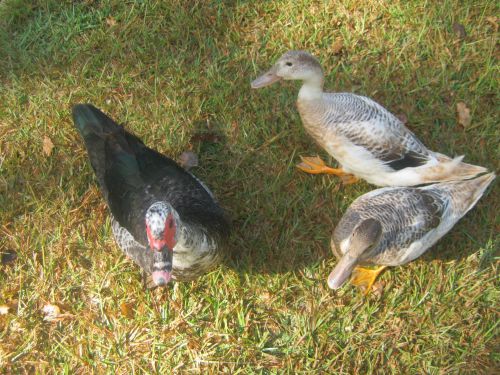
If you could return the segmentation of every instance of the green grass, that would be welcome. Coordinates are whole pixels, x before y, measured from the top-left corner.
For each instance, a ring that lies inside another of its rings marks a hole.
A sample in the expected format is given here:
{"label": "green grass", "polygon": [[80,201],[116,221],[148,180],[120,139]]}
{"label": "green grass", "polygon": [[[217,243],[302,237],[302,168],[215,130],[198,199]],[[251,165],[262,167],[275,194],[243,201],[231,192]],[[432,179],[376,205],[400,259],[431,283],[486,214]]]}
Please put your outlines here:
{"label": "green grass", "polygon": [[[52,1],[2,0],[0,8],[0,251],[15,250],[18,260],[0,268],[0,304],[15,305],[9,314],[0,316],[0,368],[12,373],[221,373],[491,373],[500,366],[498,261],[500,196],[497,184],[461,222],[425,256],[409,265],[384,272],[377,287],[384,289],[365,298],[349,284],[336,293],[328,289],[325,279],[336,262],[329,249],[329,238],[342,213],[357,196],[374,188],[365,183],[340,188],[335,177],[302,175],[294,167],[300,155],[324,154],[304,132],[295,105],[298,83],[288,83],[252,92],[248,83],[288,49],[307,49],[317,56],[326,70],[326,89],[333,91],[352,91],[372,97],[395,113],[407,115],[408,125],[430,148],[451,155],[466,154],[466,161],[499,171],[498,89],[498,4],[494,1],[305,1],[167,1]],[[194,172],[207,182],[231,216],[234,228],[225,262],[217,269],[196,281],[153,291],[143,291],[138,268],[124,257],[113,242],[108,215],[80,138],[71,124],[70,105],[89,101],[106,111],[158,150],[174,157],[189,148],[199,153],[201,164]],[[43,320],[42,306],[54,302],[71,316],[55,324]],[[472,125],[466,130],[457,124],[455,107],[460,100],[471,109]],[[50,137],[55,147],[49,157],[42,152],[43,136]],[[453,32],[453,23],[463,24],[468,35],[462,41]],[[333,47],[339,39],[344,45],[338,54]]]}

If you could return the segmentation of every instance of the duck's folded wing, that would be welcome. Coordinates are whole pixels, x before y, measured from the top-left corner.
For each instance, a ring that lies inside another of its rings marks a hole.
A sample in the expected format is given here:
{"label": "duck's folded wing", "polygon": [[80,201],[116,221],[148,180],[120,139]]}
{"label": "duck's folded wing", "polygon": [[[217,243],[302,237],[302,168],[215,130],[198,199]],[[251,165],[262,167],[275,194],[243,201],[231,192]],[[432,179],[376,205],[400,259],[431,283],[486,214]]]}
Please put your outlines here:
{"label": "duck's folded wing", "polygon": [[[381,256],[392,258],[396,264],[405,263],[416,258],[421,255],[421,251],[423,251],[429,247],[433,238],[439,238],[433,234],[441,223],[446,214],[448,202],[444,197],[440,197],[422,189],[407,188],[405,189],[398,189],[398,193],[384,197],[387,205],[393,207],[392,213],[386,216],[384,225],[387,229],[381,248],[384,254]],[[411,254],[401,250],[407,250],[419,242],[418,253]]]}
{"label": "duck's folded wing", "polygon": [[438,228],[446,214],[448,203],[447,199],[432,192],[416,188],[390,188],[388,189],[380,189],[382,193],[372,192],[364,195],[351,206],[357,216],[363,218],[375,218],[381,222],[384,234],[375,252],[388,263],[400,264],[413,259],[410,254],[411,259],[405,259],[410,255],[403,251],[409,249],[411,245],[421,241],[426,241],[427,236],[431,236],[433,231]]}
{"label": "duck's folded wing", "polygon": [[433,156],[421,141],[396,117],[379,104],[369,98],[348,93],[346,94],[333,94],[330,98],[334,108],[329,117],[329,121],[343,124],[337,128],[337,131],[355,145],[362,147],[368,151],[377,159],[396,171],[409,167],[416,167],[426,164]]}

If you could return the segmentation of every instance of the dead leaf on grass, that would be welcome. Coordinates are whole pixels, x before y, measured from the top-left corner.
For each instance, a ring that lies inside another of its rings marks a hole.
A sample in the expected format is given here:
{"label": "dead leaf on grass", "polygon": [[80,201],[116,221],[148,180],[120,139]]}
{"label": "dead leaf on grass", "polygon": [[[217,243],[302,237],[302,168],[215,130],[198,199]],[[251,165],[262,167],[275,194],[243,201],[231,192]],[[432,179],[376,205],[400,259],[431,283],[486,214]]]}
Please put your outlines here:
{"label": "dead leaf on grass", "polygon": [[452,27],[455,34],[458,38],[462,40],[466,38],[467,34],[464,26],[463,25],[458,23],[454,23]]}
{"label": "dead leaf on grass", "polygon": [[13,250],[6,250],[2,252],[1,251],[0,262],[3,265],[7,265],[14,262],[17,258],[17,255],[15,251]]}
{"label": "dead leaf on grass", "polygon": [[188,169],[198,166],[199,164],[198,156],[193,152],[191,151],[184,151],[179,157],[179,163],[183,168]]}
{"label": "dead leaf on grass", "polygon": [[106,18],[106,24],[111,27],[116,25],[117,23],[117,21],[113,18],[115,17],[110,16]]}
{"label": "dead leaf on grass", "polygon": [[332,53],[335,55],[339,54],[342,50],[344,47],[343,40],[339,38],[340,39],[336,39],[331,48]]}
{"label": "dead leaf on grass", "polygon": [[471,119],[470,110],[466,105],[464,102],[458,102],[456,106],[457,113],[458,119],[459,124],[466,128],[471,124]]}
{"label": "dead leaf on grass", "polygon": [[221,141],[221,137],[217,134],[213,132],[198,132],[200,133],[196,133],[190,138],[190,143],[194,144],[197,143],[202,143],[206,142],[209,143],[218,143]]}
{"label": "dead leaf on grass", "polygon": [[375,283],[372,288],[372,294],[378,298],[380,299],[383,293],[384,287],[384,283],[381,281],[379,281]]}
{"label": "dead leaf on grass", "polygon": [[52,304],[48,303],[50,304],[46,304],[42,309],[43,314],[44,312],[44,320],[50,322],[55,322],[60,321],[64,319],[72,317],[74,315],[67,313],[62,313],[60,307],[56,305]]}
{"label": "dead leaf on grass", "polygon": [[399,113],[401,114],[397,114],[396,116],[403,124],[407,124],[408,120],[407,116],[403,113]]}
{"label": "dead leaf on grass", "polygon": [[274,296],[270,293],[266,291],[260,294],[260,299],[265,302],[267,302],[272,301],[273,297]]}
{"label": "dead leaf on grass", "polygon": [[133,308],[134,304],[132,303],[122,303],[121,302],[120,309],[122,316],[126,317],[131,319],[134,318],[134,310]]}
{"label": "dead leaf on grass", "polygon": [[9,313],[10,307],[11,306],[5,305],[0,305],[0,315],[5,315]]}
{"label": "dead leaf on grass", "polygon": [[486,16],[486,21],[491,24],[495,31],[498,31],[498,21],[497,17],[493,16],[488,16],[487,18]]}
{"label": "dead leaf on grass", "polygon": [[43,141],[43,151],[46,156],[50,156],[54,147],[54,145],[52,141],[48,136],[44,136]]}
{"label": "dead leaf on grass", "polygon": [[12,312],[17,311],[18,304],[18,300],[15,299],[5,304],[0,305],[0,315],[5,315],[9,313],[14,313]]}

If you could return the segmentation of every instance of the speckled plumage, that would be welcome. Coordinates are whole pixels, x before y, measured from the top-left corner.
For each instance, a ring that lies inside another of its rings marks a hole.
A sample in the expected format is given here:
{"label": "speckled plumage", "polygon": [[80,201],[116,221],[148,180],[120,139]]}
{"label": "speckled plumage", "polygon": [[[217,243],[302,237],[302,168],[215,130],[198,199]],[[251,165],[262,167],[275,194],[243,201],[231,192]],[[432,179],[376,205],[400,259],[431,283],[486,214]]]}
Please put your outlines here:
{"label": "speckled plumage", "polygon": [[471,180],[440,183],[418,188],[408,187],[392,187],[377,189],[361,196],[352,203],[336,227],[331,240],[332,249],[337,258],[341,258],[348,252],[350,238],[359,224],[366,219],[376,219],[382,226],[382,234],[377,244],[361,254],[358,259],[358,264],[372,264],[390,266],[402,265],[419,257],[445,234],[475,205],[496,175],[490,173]]}
{"label": "speckled plumage", "polygon": [[473,177],[486,171],[485,168],[461,162],[462,157],[452,158],[430,150],[396,117],[376,102],[366,97],[350,93],[323,93],[324,76],[321,67],[317,60],[306,51],[289,51],[282,56],[270,70],[252,82],[252,87],[259,88],[280,80],[301,80],[303,84],[298,95],[297,106],[305,128],[315,141],[339,162],[343,170],[378,186],[413,186],[426,183],[459,180]]}
{"label": "speckled plumage", "polygon": [[[317,142],[321,146],[336,159],[345,171],[363,179],[378,186],[409,186],[434,181],[431,176],[432,168],[437,166],[442,162],[453,163],[452,159],[440,154],[428,150],[417,137],[402,124],[395,116],[371,99],[350,93],[323,93],[321,100],[298,100],[297,105],[306,130]],[[417,172],[419,167],[421,171],[426,170],[429,177],[427,181]]]}
{"label": "speckled plumage", "polygon": [[[202,275],[217,265],[221,259],[221,254],[217,238],[212,237],[203,232],[197,231],[194,233],[188,227],[183,227],[177,243],[174,249],[172,275],[175,280],[182,281],[187,281],[192,280]],[[136,241],[130,232],[124,227],[120,225],[116,219],[111,215],[112,232],[118,245],[122,251],[144,270],[148,274],[153,272],[154,259],[152,251],[142,244]]]}
{"label": "speckled plumage", "polygon": [[165,219],[165,210],[172,208],[177,225],[176,244],[173,250],[173,278],[179,280],[190,280],[206,272],[220,261],[220,241],[228,234],[229,226],[223,211],[204,184],[169,158],[147,147],[136,137],[125,130],[96,108],[90,105],[77,105],[72,109],[75,125],[83,136],[92,166],[95,172],[102,192],[108,204],[111,214],[113,234],[120,248],[143,269],[148,273],[154,271],[153,251],[149,248],[145,225],[147,215],[153,232],[160,236],[162,230],[161,226]]}

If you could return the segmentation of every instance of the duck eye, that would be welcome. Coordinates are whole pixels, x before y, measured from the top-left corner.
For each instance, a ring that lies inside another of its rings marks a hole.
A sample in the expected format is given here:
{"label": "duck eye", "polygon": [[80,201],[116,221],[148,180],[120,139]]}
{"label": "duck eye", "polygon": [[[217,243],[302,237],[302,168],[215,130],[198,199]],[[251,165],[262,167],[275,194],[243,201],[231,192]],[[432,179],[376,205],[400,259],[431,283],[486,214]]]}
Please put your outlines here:
{"label": "duck eye", "polygon": [[292,66],[293,64],[290,62],[286,62],[287,67],[288,66]]}

